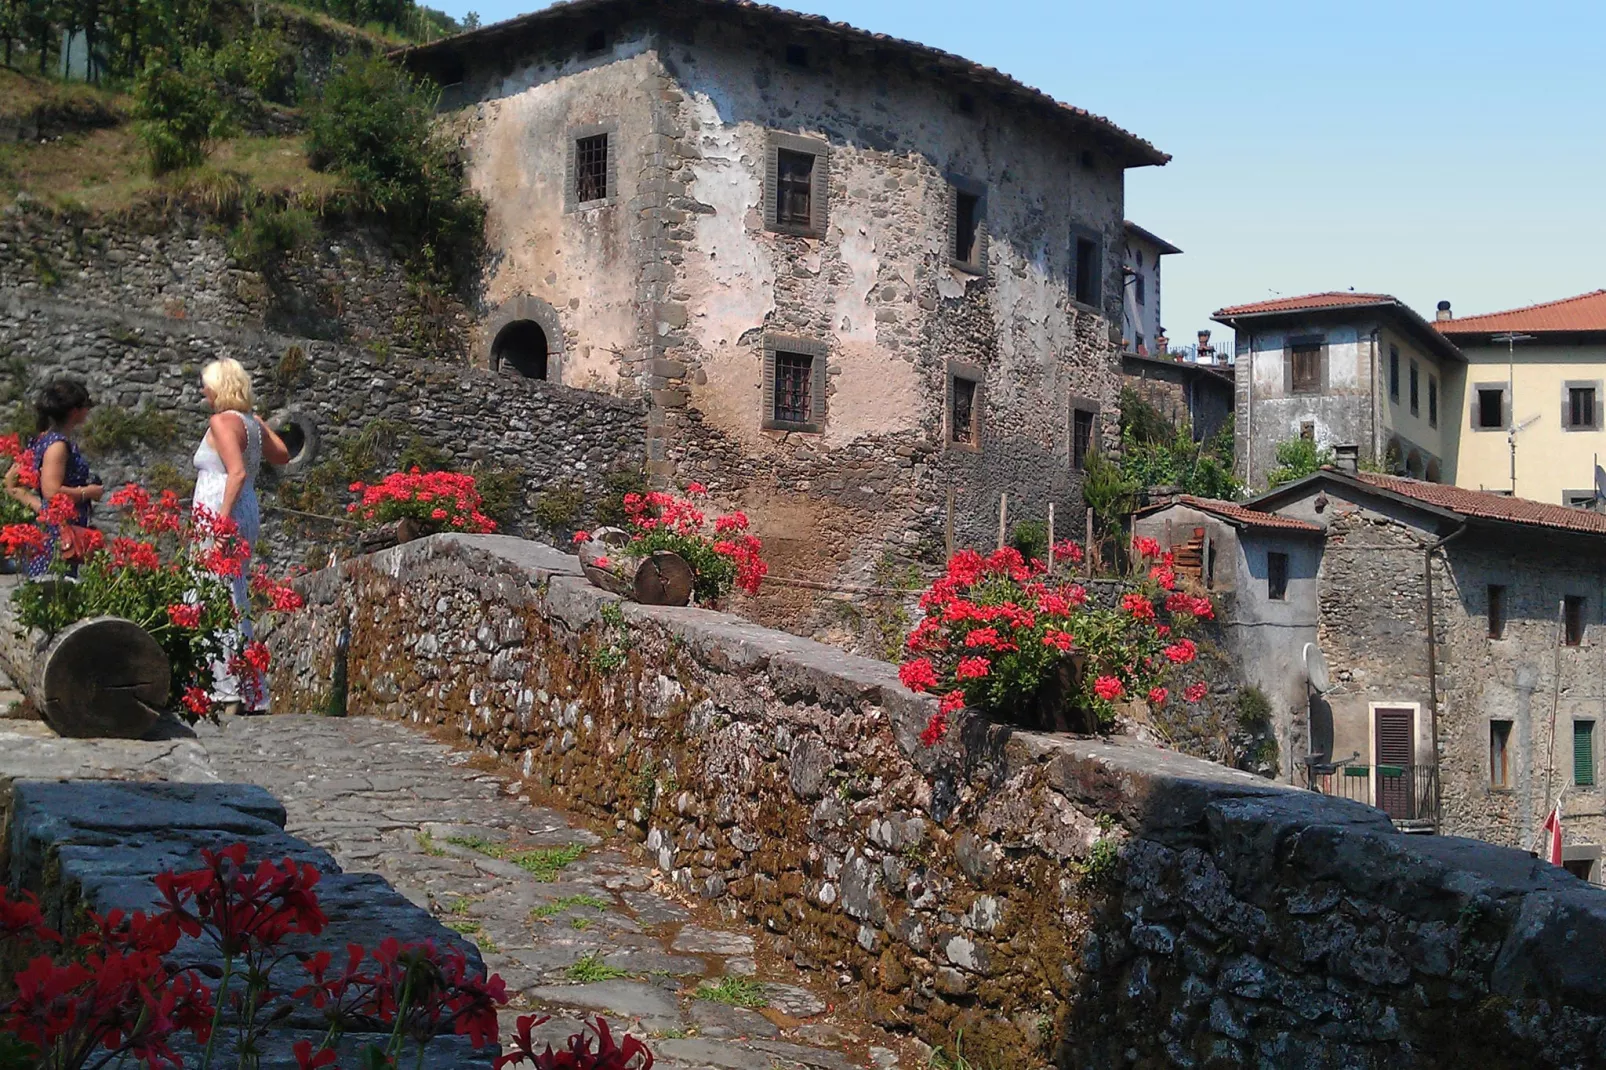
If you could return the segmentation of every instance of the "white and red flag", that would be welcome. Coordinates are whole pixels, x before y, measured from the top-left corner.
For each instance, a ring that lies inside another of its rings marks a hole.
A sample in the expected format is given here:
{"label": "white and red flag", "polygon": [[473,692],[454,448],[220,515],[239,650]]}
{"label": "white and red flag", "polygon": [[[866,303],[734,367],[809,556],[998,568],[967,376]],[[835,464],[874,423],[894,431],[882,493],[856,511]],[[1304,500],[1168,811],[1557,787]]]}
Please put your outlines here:
{"label": "white and red flag", "polygon": [[1543,852],[1547,861],[1558,866],[1562,864],[1562,819],[1559,800],[1542,826],[1544,837]]}

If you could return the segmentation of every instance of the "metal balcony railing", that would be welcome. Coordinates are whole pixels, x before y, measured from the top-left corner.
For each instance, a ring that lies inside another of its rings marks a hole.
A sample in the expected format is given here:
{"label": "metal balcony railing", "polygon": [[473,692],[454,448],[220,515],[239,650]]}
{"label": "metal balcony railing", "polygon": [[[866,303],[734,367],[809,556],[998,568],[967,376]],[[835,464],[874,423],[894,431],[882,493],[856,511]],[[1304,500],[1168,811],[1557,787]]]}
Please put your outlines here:
{"label": "metal balcony railing", "polygon": [[1307,764],[1307,786],[1310,790],[1375,806],[1400,825],[1437,827],[1438,817],[1435,804],[1435,768],[1430,765],[1395,766],[1344,763],[1336,765]]}

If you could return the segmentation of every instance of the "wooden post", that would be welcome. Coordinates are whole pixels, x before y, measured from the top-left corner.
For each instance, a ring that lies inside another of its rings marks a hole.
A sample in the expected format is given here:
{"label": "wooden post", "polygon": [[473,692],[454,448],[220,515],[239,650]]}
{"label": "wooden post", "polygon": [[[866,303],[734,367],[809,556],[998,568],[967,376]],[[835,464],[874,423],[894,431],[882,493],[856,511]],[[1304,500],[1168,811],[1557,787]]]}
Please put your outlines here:
{"label": "wooden post", "polygon": [[1048,544],[1047,555],[1048,559],[1047,563],[1049,575],[1053,576],[1054,568],[1055,518],[1055,505],[1051,500],[1047,506],[1047,540]]}
{"label": "wooden post", "polygon": [[1000,493],[998,539],[997,549],[1001,549],[1005,546],[1007,515],[1007,493]]}
{"label": "wooden post", "polygon": [[1085,507],[1086,531],[1086,559],[1089,573],[1099,561],[1100,551],[1094,539],[1094,519],[1092,509]]}
{"label": "wooden post", "polygon": [[945,531],[946,553],[947,559],[951,560],[955,553],[953,520],[954,514],[954,491],[951,484],[947,487],[946,498],[946,514]]}

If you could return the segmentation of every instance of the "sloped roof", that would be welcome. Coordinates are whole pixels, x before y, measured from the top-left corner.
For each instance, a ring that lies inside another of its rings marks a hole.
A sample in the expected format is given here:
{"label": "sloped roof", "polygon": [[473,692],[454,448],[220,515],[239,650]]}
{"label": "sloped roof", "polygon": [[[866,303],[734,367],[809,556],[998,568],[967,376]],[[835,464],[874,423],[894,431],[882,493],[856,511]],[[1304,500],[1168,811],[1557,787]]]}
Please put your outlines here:
{"label": "sloped roof", "polygon": [[1464,520],[1481,520],[1519,525],[1530,528],[1606,536],[1606,515],[1592,511],[1397,476],[1364,472],[1348,473],[1329,466],[1307,477],[1274,489],[1250,501],[1246,506],[1258,510],[1275,508],[1283,502],[1300,496],[1309,484],[1325,480],[1348,486],[1369,489],[1407,504],[1417,504],[1441,515]]}
{"label": "sloped roof", "polygon": [[472,56],[490,44],[504,45],[524,36],[545,41],[575,18],[590,17],[597,26],[614,26],[638,14],[696,18],[735,16],[766,20],[782,32],[790,30],[829,34],[846,41],[904,53],[916,67],[939,77],[963,79],[967,84],[1003,92],[1019,104],[1039,109],[1101,139],[1120,153],[1124,166],[1164,165],[1171,156],[1103,117],[1062,102],[995,69],[916,42],[864,30],[822,17],[746,0],[560,0],[540,10],[423,45],[398,50],[394,55],[405,62],[463,48]]}
{"label": "sloped roof", "polygon": [[1353,478],[1363,483],[1465,516],[1563,530],[1606,535],[1606,514],[1554,504],[1395,476],[1358,471]]}
{"label": "sloped roof", "polygon": [[1381,306],[1393,306],[1406,307],[1398,299],[1386,294],[1361,293],[1351,292],[1325,292],[1270,300],[1222,308],[1216,311],[1211,318],[1219,321],[1227,318],[1348,307]]}
{"label": "sloped roof", "polygon": [[1278,317],[1331,312],[1374,310],[1378,316],[1387,318],[1403,331],[1412,336],[1427,350],[1445,359],[1464,362],[1466,358],[1446,336],[1432,329],[1431,325],[1405,303],[1389,294],[1342,292],[1334,291],[1284,298],[1221,308],[1212,315],[1212,319],[1234,329],[1251,328],[1261,320],[1273,321]]}
{"label": "sloped roof", "polygon": [[1434,328],[1447,335],[1523,332],[1539,334],[1550,333],[1606,332],[1606,288],[1571,297],[1500,312],[1435,321]]}
{"label": "sloped roof", "polygon": [[1183,494],[1175,496],[1137,511],[1137,515],[1144,515],[1177,505],[1184,505],[1215,516],[1235,526],[1319,534],[1325,532],[1322,527],[1299,519],[1250,509],[1240,504],[1223,500],[1203,498]]}
{"label": "sloped roof", "polygon": [[1148,230],[1128,220],[1124,220],[1123,225],[1127,232],[1156,246],[1162,254],[1180,254],[1184,251]]}

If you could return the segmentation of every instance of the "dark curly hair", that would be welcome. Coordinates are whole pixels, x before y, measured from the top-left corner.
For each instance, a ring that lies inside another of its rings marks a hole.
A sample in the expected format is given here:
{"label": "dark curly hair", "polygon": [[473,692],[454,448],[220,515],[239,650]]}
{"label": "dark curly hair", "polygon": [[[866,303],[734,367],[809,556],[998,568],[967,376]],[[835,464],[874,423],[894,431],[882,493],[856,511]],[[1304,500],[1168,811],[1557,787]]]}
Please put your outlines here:
{"label": "dark curly hair", "polygon": [[52,381],[42,388],[34,403],[37,416],[38,429],[41,433],[64,423],[70,413],[76,409],[93,405],[87,386],[82,381],[64,378]]}

